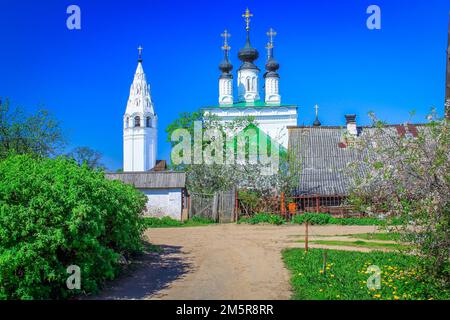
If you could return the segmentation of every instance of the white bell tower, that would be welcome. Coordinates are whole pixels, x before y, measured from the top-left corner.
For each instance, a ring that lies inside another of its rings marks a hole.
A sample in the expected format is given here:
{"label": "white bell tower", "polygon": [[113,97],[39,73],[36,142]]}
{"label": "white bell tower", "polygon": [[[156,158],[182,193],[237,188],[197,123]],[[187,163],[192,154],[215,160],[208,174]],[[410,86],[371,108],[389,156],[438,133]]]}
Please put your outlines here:
{"label": "white bell tower", "polygon": [[150,87],[147,83],[145,74],[142,65],[142,47],[139,47],[139,57],[138,64],[130,90],[129,98],[123,120],[123,168],[124,172],[142,172],[150,170],[155,167],[157,154],[157,116],[154,111],[153,104],[150,93]]}

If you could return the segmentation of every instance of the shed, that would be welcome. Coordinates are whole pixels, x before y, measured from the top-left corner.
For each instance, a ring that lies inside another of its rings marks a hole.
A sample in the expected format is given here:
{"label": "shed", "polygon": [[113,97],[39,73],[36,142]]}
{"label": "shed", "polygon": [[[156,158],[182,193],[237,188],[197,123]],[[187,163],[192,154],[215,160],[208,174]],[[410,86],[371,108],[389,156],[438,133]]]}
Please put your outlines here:
{"label": "shed", "polygon": [[119,180],[127,184],[133,185],[137,189],[144,193],[148,199],[146,208],[144,213],[146,216],[157,217],[169,216],[177,220],[181,220],[183,209],[186,208],[186,173],[182,172],[162,171],[149,171],[145,172],[106,173],[106,178],[113,180]]}

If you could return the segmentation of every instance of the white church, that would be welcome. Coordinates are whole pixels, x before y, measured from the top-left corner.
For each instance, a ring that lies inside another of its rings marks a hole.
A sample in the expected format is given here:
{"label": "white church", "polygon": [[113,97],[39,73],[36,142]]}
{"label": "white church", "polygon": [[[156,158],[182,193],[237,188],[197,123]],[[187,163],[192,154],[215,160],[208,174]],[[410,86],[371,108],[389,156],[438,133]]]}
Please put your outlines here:
{"label": "white church", "polygon": [[[186,173],[166,171],[165,161],[157,161],[157,155],[158,119],[151,96],[150,86],[147,82],[143,66],[142,49],[140,46],[138,64],[131,87],[123,121],[123,173],[108,174],[109,179],[116,179],[133,185],[147,195],[148,199],[146,214],[152,216],[170,216],[181,221],[186,215],[187,201],[186,180]],[[223,48],[224,58],[219,67],[222,73],[219,78],[219,105],[202,109],[205,115],[213,114],[223,121],[231,121],[236,118],[252,116],[259,129],[286,149],[288,148],[288,127],[297,127],[297,105],[282,105],[279,90],[279,65],[274,56],[274,39],[276,32],[270,28],[268,33],[269,41],[267,47],[267,61],[265,65],[264,82],[264,99],[261,99],[259,84],[261,71],[254,62],[259,58],[259,52],[250,45],[250,18],[253,16],[248,9],[243,16],[246,23],[246,44],[237,54],[242,63],[237,72],[237,83],[238,93],[236,98],[233,92],[233,67],[229,60],[229,52],[231,48],[228,44],[228,40],[231,35],[226,30],[222,35],[224,42]]]}
{"label": "white church", "polygon": [[286,149],[288,148],[288,127],[297,127],[297,105],[282,105],[279,87],[280,77],[278,73],[280,66],[274,56],[274,39],[276,32],[271,28],[267,33],[269,40],[267,47],[267,59],[263,76],[264,84],[264,99],[261,98],[259,87],[260,75],[261,71],[255,63],[259,56],[259,52],[251,46],[250,37],[250,19],[252,15],[248,8],[243,16],[246,23],[246,44],[238,53],[238,58],[242,62],[237,72],[237,84],[238,92],[235,98],[233,91],[233,67],[229,60],[230,47],[228,41],[230,35],[226,29],[223,34],[224,44],[222,48],[224,52],[224,58],[219,67],[222,73],[219,78],[219,105],[217,106],[203,108],[205,115],[213,115],[224,121],[229,121],[241,117],[253,117],[259,129]]}

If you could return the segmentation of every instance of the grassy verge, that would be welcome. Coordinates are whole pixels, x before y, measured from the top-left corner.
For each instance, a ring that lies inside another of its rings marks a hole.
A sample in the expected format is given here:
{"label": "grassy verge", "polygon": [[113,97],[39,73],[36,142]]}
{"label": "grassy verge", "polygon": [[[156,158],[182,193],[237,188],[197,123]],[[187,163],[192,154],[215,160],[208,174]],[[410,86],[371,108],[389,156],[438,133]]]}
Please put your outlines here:
{"label": "grassy verge", "polygon": [[[407,300],[430,299],[450,299],[450,290],[439,286],[427,277],[420,266],[420,259],[416,257],[397,253],[376,251],[368,253],[332,250],[327,250],[327,260],[325,272],[323,272],[323,249],[311,249],[307,254],[301,249],[285,249],[283,253],[283,261],[291,273],[291,282],[294,292],[293,299],[306,300],[314,299],[319,300]],[[367,289],[367,279],[374,274],[368,271],[368,266],[377,265],[381,271],[381,288],[372,290]]]}
{"label": "grassy verge", "polygon": [[169,217],[158,218],[148,217],[144,217],[146,228],[158,228],[181,227],[186,227],[203,226],[208,225],[216,223],[209,219],[202,218],[198,217],[194,217],[191,219],[183,222],[173,219]]}
{"label": "grassy verge", "polygon": [[[383,249],[400,250],[404,250],[410,248],[406,245],[395,243],[384,243],[365,241],[361,240],[353,241],[329,240],[312,240],[308,243],[315,244],[327,245],[336,246],[346,246],[351,247],[370,248]],[[299,242],[304,242],[304,240],[300,240]]]}
{"label": "grassy verge", "polygon": [[397,225],[401,222],[398,219],[384,220],[369,217],[355,218],[335,218],[328,214],[318,213],[305,213],[294,216],[290,222],[286,222],[285,218],[278,215],[264,213],[260,213],[253,216],[239,219],[238,223],[257,224],[271,224],[278,225],[291,223],[294,224],[302,224],[308,221],[312,225],[356,225],[367,226],[374,225],[378,226],[393,225]]}
{"label": "grassy verge", "polygon": [[400,234],[398,233],[393,232],[391,233],[374,233],[354,234],[348,235],[349,237],[366,240],[370,240],[391,241],[399,241],[400,239]]}

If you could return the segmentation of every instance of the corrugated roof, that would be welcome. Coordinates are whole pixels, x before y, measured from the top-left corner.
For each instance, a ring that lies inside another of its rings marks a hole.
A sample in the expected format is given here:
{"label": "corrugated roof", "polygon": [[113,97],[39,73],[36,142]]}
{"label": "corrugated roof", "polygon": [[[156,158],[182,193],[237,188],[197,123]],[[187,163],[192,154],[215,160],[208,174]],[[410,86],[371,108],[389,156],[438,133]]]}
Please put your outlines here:
{"label": "corrugated roof", "polygon": [[169,171],[165,172],[136,172],[130,173],[108,173],[105,175],[108,179],[115,180],[119,180],[125,183],[133,185],[137,188],[150,189],[177,188],[185,188],[186,182],[186,173],[182,172],[172,172]]}
{"label": "corrugated roof", "polygon": [[[289,127],[289,149],[295,152],[300,162],[301,168],[299,186],[297,190],[299,194],[338,195],[347,195],[351,184],[349,173],[347,169],[349,164],[361,161],[368,155],[366,151],[362,151],[351,147],[347,147],[343,137],[347,127]],[[371,127],[358,127],[358,133],[360,137],[373,134],[375,128]],[[386,128],[389,135],[393,134],[398,135],[397,130],[398,126],[391,125]],[[362,164],[358,169],[358,175],[363,176],[366,172]],[[409,128],[415,136],[417,130]],[[390,139],[386,139],[387,144]]]}

